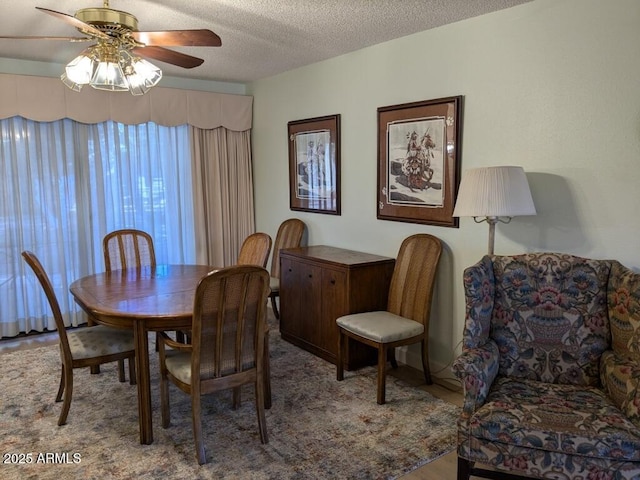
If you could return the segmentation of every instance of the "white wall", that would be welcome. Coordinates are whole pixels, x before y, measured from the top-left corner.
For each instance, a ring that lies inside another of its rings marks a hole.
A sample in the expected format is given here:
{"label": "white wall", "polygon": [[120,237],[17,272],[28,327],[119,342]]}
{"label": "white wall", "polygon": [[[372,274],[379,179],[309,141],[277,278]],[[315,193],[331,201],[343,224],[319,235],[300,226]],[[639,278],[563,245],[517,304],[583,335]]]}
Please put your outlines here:
{"label": "white wall", "polygon": [[[410,234],[424,232],[439,236],[445,244],[431,318],[431,370],[447,365],[457,350],[464,324],[463,268],[476,262],[486,252],[488,226],[462,218],[459,229],[376,220],[377,107],[463,94],[464,98],[461,170],[490,165],[521,165],[527,172],[538,216],[515,218],[511,224],[496,227],[496,254],[512,254],[533,251],[561,251],[594,258],[615,258],[637,270],[640,266],[640,221],[636,211],[640,208],[640,45],[640,1],[631,0],[537,0],[523,5],[392,41],[252,83],[247,92],[254,95],[253,153],[257,228],[275,235],[279,223],[287,217],[301,217],[309,225],[309,244],[326,244],[395,257],[401,240]],[[288,194],[287,121],[340,113],[342,122],[342,216],[334,216],[290,211]],[[414,346],[409,351],[409,362],[419,366]],[[439,376],[452,376],[447,369]]]}

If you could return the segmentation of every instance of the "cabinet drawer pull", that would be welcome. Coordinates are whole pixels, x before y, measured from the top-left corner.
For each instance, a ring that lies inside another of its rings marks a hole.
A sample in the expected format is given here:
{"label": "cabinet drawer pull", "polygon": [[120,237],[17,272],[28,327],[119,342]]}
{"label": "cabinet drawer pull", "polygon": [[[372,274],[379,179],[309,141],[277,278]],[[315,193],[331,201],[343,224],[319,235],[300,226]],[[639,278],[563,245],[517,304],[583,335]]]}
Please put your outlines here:
{"label": "cabinet drawer pull", "polygon": [[330,282],[332,285],[335,285],[336,281],[335,279],[331,279]]}
{"label": "cabinet drawer pull", "polygon": [[308,278],[313,278],[313,276],[314,275],[310,274],[309,273]]}

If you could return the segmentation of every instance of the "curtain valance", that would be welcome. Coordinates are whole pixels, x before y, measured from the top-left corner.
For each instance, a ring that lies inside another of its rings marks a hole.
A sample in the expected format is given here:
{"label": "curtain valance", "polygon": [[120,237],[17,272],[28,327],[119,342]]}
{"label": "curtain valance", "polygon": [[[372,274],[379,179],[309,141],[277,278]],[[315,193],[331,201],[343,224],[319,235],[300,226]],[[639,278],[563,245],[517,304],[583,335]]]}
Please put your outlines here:
{"label": "curtain valance", "polygon": [[0,74],[0,118],[9,118],[15,116],[21,116],[35,121],[46,122],[67,118],[84,123],[99,123],[110,120],[129,125],[150,122],[166,126],[172,126],[188,124],[203,129],[213,129],[221,126],[233,131],[245,131],[251,129],[252,119],[252,105],[253,97],[200,91],[158,87],[153,88],[144,96],[134,96],[125,92],[106,92],[87,87],[80,92],[75,92],[67,88],[58,78],[16,75],[10,74]]}

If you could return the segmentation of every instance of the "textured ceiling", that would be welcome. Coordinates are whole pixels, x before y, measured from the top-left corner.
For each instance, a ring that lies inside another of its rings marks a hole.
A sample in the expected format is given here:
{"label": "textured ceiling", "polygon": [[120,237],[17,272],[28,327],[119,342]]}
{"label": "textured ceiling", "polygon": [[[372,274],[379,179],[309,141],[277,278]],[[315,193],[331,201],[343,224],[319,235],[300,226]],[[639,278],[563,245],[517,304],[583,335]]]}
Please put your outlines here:
{"label": "textured ceiling", "polygon": [[[128,12],[138,17],[140,31],[204,28],[211,29],[222,38],[222,47],[182,47],[174,49],[204,59],[204,65],[188,70],[155,61],[167,76],[235,82],[249,82],[406,35],[524,3],[531,0],[110,0],[110,8]],[[102,6],[103,0],[2,0],[0,8],[0,35],[76,36],[78,32],[63,21],[36,10],[37,6],[72,15],[77,9]],[[0,57],[49,62],[64,65],[85,48],[88,44],[49,40],[18,40],[0,39]]]}

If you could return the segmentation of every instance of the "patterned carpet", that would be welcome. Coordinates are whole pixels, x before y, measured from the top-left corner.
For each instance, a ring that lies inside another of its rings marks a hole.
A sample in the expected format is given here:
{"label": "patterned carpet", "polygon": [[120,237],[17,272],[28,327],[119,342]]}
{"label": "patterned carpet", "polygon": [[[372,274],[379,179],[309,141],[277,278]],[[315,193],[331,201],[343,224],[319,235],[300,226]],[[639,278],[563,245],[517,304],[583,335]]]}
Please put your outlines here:
{"label": "patterned carpet", "polygon": [[277,330],[271,333],[273,407],[265,413],[270,444],[260,444],[252,388],[244,388],[242,408],[231,410],[231,394],[226,392],[203,397],[203,428],[208,464],[198,467],[193,443],[189,397],[171,386],[172,426],[165,430],[160,425],[157,355],[152,356],[152,394],[154,413],[154,444],[145,446],[139,444],[136,387],[118,382],[115,364],[103,366],[101,375],[91,375],[85,369],[74,372],[74,393],[67,425],[56,426],[61,404],[53,402],[59,381],[59,355],[57,345],[2,354],[0,373],[1,403],[0,422],[2,462],[0,476],[4,479],[175,479],[199,478],[236,479],[374,479],[395,478],[441,456],[454,448],[458,407],[436,399],[423,391],[389,376],[387,383],[387,405],[376,405],[376,375],[373,367],[346,373],[344,382],[336,382],[334,366],[282,340]]}

